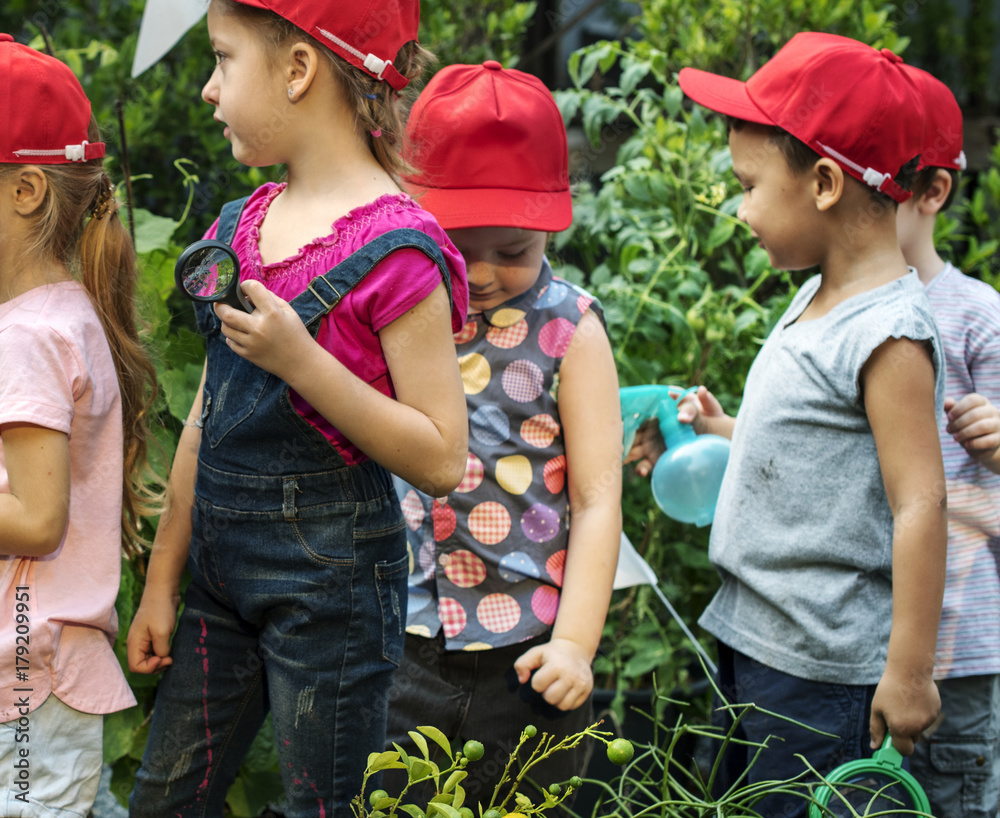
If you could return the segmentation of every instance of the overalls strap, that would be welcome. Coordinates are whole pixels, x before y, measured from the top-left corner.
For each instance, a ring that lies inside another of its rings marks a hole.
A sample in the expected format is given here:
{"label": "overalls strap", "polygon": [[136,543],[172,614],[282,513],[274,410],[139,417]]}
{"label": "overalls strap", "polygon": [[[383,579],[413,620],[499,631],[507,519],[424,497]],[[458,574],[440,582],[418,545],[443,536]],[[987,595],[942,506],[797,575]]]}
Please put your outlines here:
{"label": "overalls strap", "polygon": [[332,310],[349,291],[363,280],[375,267],[392,253],[402,249],[415,249],[427,255],[438,267],[447,290],[450,304],[453,301],[450,275],[441,250],[437,243],[425,233],[411,228],[399,228],[387,232],[371,240],[326,273],[313,279],[305,290],[291,301],[291,305],[307,327],[315,331],[312,325]]}
{"label": "overalls strap", "polygon": [[244,207],[249,197],[243,197],[243,198],[226,203],[223,207],[219,217],[216,238],[219,241],[231,244]]}

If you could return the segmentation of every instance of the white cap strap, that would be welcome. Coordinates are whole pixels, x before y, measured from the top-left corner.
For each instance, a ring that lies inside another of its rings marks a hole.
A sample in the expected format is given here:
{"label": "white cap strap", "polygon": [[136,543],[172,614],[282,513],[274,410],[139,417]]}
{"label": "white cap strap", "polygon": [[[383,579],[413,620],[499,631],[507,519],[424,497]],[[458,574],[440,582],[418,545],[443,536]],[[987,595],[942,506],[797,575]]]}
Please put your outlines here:
{"label": "white cap strap", "polygon": [[81,144],[71,145],[67,145],[63,150],[36,150],[24,149],[13,152],[17,157],[44,156],[61,156],[72,162],[82,162],[86,161],[87,146],[91,143],[85,140]]}
{"label": "white cap strap", "polygon": [[[386,79],[383,75],[387,69],[392,67],[392,61],[382,59],[371,53],[365,54],[330,32],[320,27],[316,27],[321,35],[362,62],[365,68],[377,77],[380,81]],[[393,87],[401,87],[397,83],[390,81]],[[407,83],[404,79],[403,86]]]}
{"label": "white cap strap", "polygon": [[893,179],[890,173],[880,173],[872,168],[865,168],[852,161],[842,154],[828,146],[817,142],[818,145],[830,156],[851,168],[861,175],[864,182],[875,189],[880,190],[883,184],[888,180]]}
{"label": "white cap strap", "polygon": [[963,171],[967,169],[967,158],[964,150],[960,150],[959,156],[957,157],[955,161],[958,166],[959,170]]}

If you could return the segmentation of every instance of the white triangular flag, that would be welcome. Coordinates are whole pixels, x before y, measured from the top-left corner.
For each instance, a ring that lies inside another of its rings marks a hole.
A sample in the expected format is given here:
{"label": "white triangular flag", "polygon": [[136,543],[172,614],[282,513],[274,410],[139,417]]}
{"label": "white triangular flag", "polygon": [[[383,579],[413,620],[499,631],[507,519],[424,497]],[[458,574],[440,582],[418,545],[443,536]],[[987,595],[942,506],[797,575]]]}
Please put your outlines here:
{"label": "white triangular flag", "polygon": [[637,585],[646,584],[656,585],[658,579],[652,569],[638,553],[626,535],[622,532],[620,542],[619,556],[613,588],[617,590]]}
{"label": "white triangular flag", "polygon": [[137,77],[163,57],[184,34],[201,20],[207,10],[209,0],[147,0],[143,14],[132,69],[132,78]]}
{"label": "white triangular flag", "polygon": [[637,585],[646,584],[650,585],[656,595],[664,605],[705,662],[706,666],[713,674],[717,673],[716,665],[684,621],[659,587],[657,575],[644,559],[636,550],[626,535],[621,532],[619,558],[613,588],[617,590]]}

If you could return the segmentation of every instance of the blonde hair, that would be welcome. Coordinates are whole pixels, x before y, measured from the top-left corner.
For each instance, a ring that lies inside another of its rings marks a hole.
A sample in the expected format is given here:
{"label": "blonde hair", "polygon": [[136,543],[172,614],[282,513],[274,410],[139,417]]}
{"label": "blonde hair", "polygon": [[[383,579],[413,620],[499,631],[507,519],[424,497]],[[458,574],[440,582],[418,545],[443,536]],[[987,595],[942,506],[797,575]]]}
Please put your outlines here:
{"label": "blonde hair", "polygon": [[404,176],[412,174],[413,170],[403,158],[402,154],[408,105],[415,96],[414,86],[426,67],[436,58],[414,40],[405,44],[393,62],[395,69],[410,82],[402,95],[394,90],[390,85],[353,66],[315,38],[274,12],[245,5],[234,0],[212,0],[223,13],[234,15],[259,35],[275,68],[280,57],[281,47],[294,40],[302,40],[312,45],[327,58],[349,104],[355,113],[357,127],[366,140],[370,151],[385,171],[399,184]]}
{"label": "blonde hair", "polygon": [[[104,171],[102,158],[86,162],[37,166],[46,176],[48,185],[44,200],[30,218],[34,220],[34,238],[24,254],[58,261],[71,271],[86,289],[99,317],[111,350],[121,395],[124,463],[121,533],[122,549],[131,558],[148,542],[140,533],[142,517],[160,511],[162,481],[152,472],[147,459],[147,445],[150,439],[149,414],[157,393],[156,369],[141,340],[135,296],[137,277],[136,259],[132,241],[118,214],[111,180]],[[92,121],[88,138],[92,142],[101,141],[96,123]],[[0,174],[13,174],[25,165],[1,165]]]}

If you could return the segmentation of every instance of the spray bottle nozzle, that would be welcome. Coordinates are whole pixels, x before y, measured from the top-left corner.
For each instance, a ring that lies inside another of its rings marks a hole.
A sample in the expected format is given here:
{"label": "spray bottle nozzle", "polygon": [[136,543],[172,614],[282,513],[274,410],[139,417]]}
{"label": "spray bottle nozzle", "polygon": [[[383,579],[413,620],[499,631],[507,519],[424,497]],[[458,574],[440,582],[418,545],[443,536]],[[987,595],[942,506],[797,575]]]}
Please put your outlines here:
{"label": "spray bottle nozzle", "polygon": [[655,501],[664,513],[677,520],[703,526],[711,522],[729,453],[729,440],[715,435],[696,435],[691,426],[679,420],[677,408],[680,402],[698,387],[686,389],[674,386],[647,385],[621,388],[620,393],[623,418],[623,443],[626,454],[631,449],[638,429],[648,420],[656,418],[667,451],[658,460],[653,470],[651,482]]}

